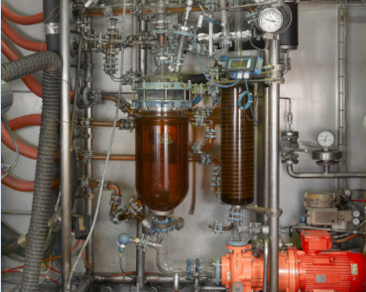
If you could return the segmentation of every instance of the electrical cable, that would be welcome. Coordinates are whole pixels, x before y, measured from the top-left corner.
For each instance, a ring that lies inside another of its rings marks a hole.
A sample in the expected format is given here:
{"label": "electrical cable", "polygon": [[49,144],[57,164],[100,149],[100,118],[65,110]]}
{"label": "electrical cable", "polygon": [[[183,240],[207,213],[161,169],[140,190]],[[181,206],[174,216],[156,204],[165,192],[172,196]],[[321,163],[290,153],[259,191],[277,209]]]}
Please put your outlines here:
{"label": "electrical cable", "polygon": [[11,173],[16,166],[19,160],[19,151],[18,146],[10,128],[7,122],[3,116],[1,116],[1,120],[2,120],[6,128],[10,135],[14,145],[16,154],[15,162],[13,164],[5,174],[1,176],[1,179],[3,179]]}
{"label": "electrical cable", "polygon": [[71,270],[68,281],[67,286],[68,289],[71,289],[71,283],[72,277],[79,261],[82,256],[83,252],[85,249],[94,231],[100,208],[101,203],[101,199],[104,187],[103,188],[106,174],[106,171],[108,164],[111,152],[111,150],[114,138],[114,135],[116,127],[118,115],[120,101],[122,88],[122,84],[120,82],[119,87],[119,94],[118,101],[115,113],[114,121],[108,149],[107,155],[103,172],[102,179],[100,183],[99,195],[98,196],[97,204],[92,224],[84,245],[82,247]]}
{"label": "electrical cable", "polygon": [[123,274],[127,277],[134,279],[136,282],[137,277],[134,277],[127,274],[126,273],[123,268],[122,263],[122,253],[120,253],[119,263],[120,267],[121,270]]}
{"label": "electrical cable", "polygon": [[221,85],[216,83],[208,77],[208,76],[205,72],[202,66],[200,59],[197,43],[196,36],[197,32],[199,28],[200,27],[197,27],[194,33],[194,40],[197,56],[199,65],[201,70],[203,74],[206,78],[210,82],[216,86],[222,88],[229,88],[234,86],[237,85],[240,80],[239,79],[235,82],[233,84],[227,85]]}
{"label": "electrical cable", "polygon": [[[112,131],[109,144],[107,155],[103,172],[102,179],[100,183],[99,195],[98,197],[97,204],[92,224],[84,245],[82,247],[71,270],[68,280],[67,289],[71,289],[71,285],[72,277],[77,265],[80,260],[87,245],[94,231],[100,208],[101,203],[101,199],[104,187],[104,183],[108,164],[111,152],[117,121],[120,104],[122,88],[122,83],[119,83],[119,89],[118,100],[116,108]],[[125,26],[124,24],[126,8],[126,0],[124,0],[123,10],[123,35],[124,33]],[[123,73],[123,59],[122,57],[121,70],[121,76]]]}
{"label": "electrical cable", "polygon": [[[251,112],[254,122],[257,127],[258,123],[255,117],[252,106],[253,106],[253,100],[251,92],[249,90],[247,82],[247,79],[243,79],[245,80],[246,91],[242,92],[239,96],[238,101],[238,107],[243,110],[245,110],[249,108]],[[246,96],[247,94],[248,98],[247,102],[244,107],[243,105],[242,107],[241,102],[244,96]]]}

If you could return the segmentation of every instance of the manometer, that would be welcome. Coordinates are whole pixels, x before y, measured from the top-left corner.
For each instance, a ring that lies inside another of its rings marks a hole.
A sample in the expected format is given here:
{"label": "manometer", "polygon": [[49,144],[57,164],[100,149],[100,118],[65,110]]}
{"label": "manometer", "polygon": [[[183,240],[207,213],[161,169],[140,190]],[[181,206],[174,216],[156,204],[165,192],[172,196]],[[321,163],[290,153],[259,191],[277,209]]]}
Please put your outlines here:
{"label": "manometer", "polygon": [[360,216],[360,211],[358,210],[354,210],[352,214],[354,218],[355,216],[356,218]]}
{"label": "manometer", "polygon": [[282,27],[283,23],[283,16],[281,12],[278,9],[274,8],[266,8],[260,12],[258,20],[258,25],[261,30],[265,32],[275,32],[279,30]]}
{"label": "manometer", "polygon": [[354,225],[359,225],[360,223],[360,219],[358,218],[354,218],[352,222]]}
{"label": "manometer", "polygon": [[330,131],[326,130],[324,131],[323,131],[318,134],[316,139],[318,144],[324,148],[329,148],[335,141],[335,137],[333,133]]}

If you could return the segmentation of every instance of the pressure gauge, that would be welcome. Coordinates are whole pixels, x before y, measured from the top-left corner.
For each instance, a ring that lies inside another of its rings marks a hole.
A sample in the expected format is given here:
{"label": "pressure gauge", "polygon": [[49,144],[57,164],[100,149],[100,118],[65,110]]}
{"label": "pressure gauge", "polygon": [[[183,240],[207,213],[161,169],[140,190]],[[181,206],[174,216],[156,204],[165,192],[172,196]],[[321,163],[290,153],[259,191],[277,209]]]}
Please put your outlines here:
{"label": "pressure gauge", "polygon": [[360,216],[360,211],[358,210],[354,210],[352,214],[354,218],[355,216],[356,218]]}
{"label": "pressure gauge", "polygon": [[275,32],[279,30],[282,27],[283,23],[283,18],[282,14],[278,9],[274,8],[267,8],[263,10],[260,13],[258,21],[258,25],[261,30],[265,32]]}
{"label": "pressure gauge", "polygon": [[358,218],[354,218],[352,222],[353,224],[357,226],[358,225],[360,224],[360,219]]}
{"label": "pressure gauge", "polygon": [[324,131],[323,131],[318,134],[316,139],[318,144],[324,148],[329,148],[335,141],[335,137],[333,133],[330,131],[326,130]]}

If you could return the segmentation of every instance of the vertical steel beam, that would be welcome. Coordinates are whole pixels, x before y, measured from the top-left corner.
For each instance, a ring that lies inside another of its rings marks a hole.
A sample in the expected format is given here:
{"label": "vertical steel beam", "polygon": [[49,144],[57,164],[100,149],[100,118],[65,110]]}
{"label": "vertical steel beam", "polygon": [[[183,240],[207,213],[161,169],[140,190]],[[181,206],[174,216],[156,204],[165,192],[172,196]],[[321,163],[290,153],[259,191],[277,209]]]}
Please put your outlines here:
{"label": "vertical steel beam", "polygon": [[[146,278],[145,275],[145,255],[144,251],[140,248],[136,248],[136,273],[138,282],[138,286],[141,288],[144,287]],[[138,68],[142,76],[147,73],[147,48],[141,45],[139,49],[139,59]],[[139,32],[147,32],[147,22],[140,14],[139,19]],[[137,221],[137,228],[136,233],[138,238],[143,232],[143,227],[141,223]],[[146,0],[141,0],[141,3],[143,6],[146,5]],[[145,214],[144,212],[143,210],[143,214]]]}
{"label": "vertical steel beam", "polygon": [[[263,148],[262,152],[263,168],[263,188],[261,188],[262,192],[257,192],[257,204],[266,208],[269,208],[269,87],[265,86],[263,90]],[[269,50],[270,49],[265,49],[263,57],[264,57],[264,65],[269,65]],[[259,214],[258,218],[263,224],[268,225],[268,217],[263,215]],[[266,40],[266,48],[268,47],[268,40]],[[256,150],[259,151],[259,149]]]}
{"label": "vertical steel beam", "polygon": [[61,148],[61,190],[62,194],[61,198],[62,214],[62,237],[61,241],[62,255],[62,275],[63,291],[68,292],[67,283],[71,268],[71,208],[72,204],[71,199],[71,173],[70,132],[70,58],[70,50],[69,46],[70,40],[70,21],[69,17],[70,13],[70,0],[60,0],[60,51],[63,62],[62,76],[61,81],[61,114],[60,118]]}
{"label": "vertical steel beam", "polygon": [[[278,256],[279,234],[279,218],[280,214],[279,209],[279,106],[280,84],[279,82],[272,82],[269,88],[268,112],[269,118],[268,128],[269,138],[269,154],[268,158],[269,162],[269,205],[271,213],[269,220],[270,259],[270,292],[278,292]],[[271,73],[271,77],[276,78],[281,78],[281,72],[279,67],[280,61],[280,43],[277,37],[279,35],[275,35],[275,39],[270,41],[269,60],[270,64],[274,66],[274,68]]]}

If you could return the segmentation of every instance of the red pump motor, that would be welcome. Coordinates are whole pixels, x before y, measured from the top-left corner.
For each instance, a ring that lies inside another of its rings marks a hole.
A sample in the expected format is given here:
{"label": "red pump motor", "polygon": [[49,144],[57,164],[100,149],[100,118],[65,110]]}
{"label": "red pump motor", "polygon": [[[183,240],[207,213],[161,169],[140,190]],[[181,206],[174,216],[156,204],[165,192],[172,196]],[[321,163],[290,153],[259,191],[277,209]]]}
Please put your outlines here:
{"label": "red pump motor", "polygon": [[[303,251],[292,248],[279,252],[279,291],[290,292],[296,292],[300,291],[309,292],[364,292],[366,288],[365,284],[366,274],[366,258],[362,253],[355,251],[326,251],[332,248],[332,238],[329,232],[313,230],[305,230],[301,232],[302,245]],[[252,254],[251,245],[241,246],[241,247],[226,245],[230,252],[222,257],[221,268],[221,284],[226,287],[232,292],[234,284],[234,290],[245,292],[257,291],[261,291],[263,287],[263,270],[264,264],[263,253],[259,258],[255,258]]]}

